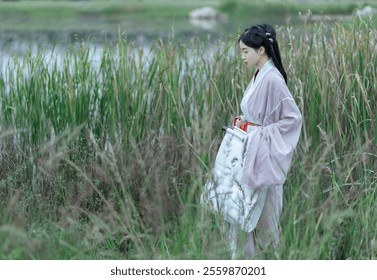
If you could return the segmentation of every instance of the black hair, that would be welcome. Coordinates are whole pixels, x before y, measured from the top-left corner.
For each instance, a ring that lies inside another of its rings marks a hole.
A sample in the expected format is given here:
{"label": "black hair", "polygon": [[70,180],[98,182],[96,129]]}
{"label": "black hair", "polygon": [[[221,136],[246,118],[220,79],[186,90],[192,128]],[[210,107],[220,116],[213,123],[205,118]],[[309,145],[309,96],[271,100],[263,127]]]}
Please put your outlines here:
{"label": "black hair", "polygon": [[239,36],[238,42],[242,41],[246,46],[256,49],[260,48],[262,45],[265,49],[267,54],[272,60],[274,64],[277,68],[284,78],[284,79],[287,84],[287,75],[282,63],[279,48],[278,43],[276,39],[276,31],[271,25],[267,24],[258,24],[260,25],[255,25],[248,28]]}

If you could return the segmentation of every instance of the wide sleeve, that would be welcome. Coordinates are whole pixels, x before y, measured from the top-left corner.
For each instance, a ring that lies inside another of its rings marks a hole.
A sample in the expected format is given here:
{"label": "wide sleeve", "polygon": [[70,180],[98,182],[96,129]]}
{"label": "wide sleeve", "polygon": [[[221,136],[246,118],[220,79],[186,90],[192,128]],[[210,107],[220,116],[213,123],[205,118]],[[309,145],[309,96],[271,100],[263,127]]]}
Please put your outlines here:
{"label": "wide sleeve", "polygon": [[244,158],[244,166],[242,179],[245,184],[253,188],[261,188],[276,185],[281,185],[285,182],[287,173],[289,169],[294,151],[298,142],[301,130],[302,120],[301,114],[293,98],[286,98],[279,101],[272,112],[266,118],[263,126],[259,127],[256,132],[247,136],[246,146]]}

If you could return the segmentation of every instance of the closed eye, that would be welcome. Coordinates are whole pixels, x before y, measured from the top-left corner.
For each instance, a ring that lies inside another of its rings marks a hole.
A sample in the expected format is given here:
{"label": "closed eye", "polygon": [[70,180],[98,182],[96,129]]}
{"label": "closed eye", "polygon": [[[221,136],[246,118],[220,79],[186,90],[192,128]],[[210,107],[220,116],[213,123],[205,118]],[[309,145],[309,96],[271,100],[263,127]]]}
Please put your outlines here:
{"label": "closed eye", "polygon": [[248,49],[244,48],[242,48],[241,51],[245,54],[249,53],[248,52]]}

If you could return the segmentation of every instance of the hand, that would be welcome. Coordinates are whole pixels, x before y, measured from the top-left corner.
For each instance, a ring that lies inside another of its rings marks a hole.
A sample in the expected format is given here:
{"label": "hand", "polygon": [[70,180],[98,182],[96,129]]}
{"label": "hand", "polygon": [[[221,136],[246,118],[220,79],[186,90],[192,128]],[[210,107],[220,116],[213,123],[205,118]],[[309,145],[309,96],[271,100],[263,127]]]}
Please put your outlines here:
{"label": "hand", "polygon": [[236,127],[240,127],[241,123],[242,123],[240,119],[238,117],[235,121],[235,125]]}

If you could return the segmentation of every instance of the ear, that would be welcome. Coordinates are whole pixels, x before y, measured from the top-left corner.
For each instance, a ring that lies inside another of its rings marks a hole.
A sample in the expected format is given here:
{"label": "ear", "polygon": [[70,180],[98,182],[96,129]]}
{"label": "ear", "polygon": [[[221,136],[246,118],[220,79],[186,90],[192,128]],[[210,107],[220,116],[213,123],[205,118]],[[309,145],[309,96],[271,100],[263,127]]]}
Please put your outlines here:
{"label": "ear", "polygon": [[265,49],[262,45],[258,50],[258,54],[261,55],[265,54]]}

